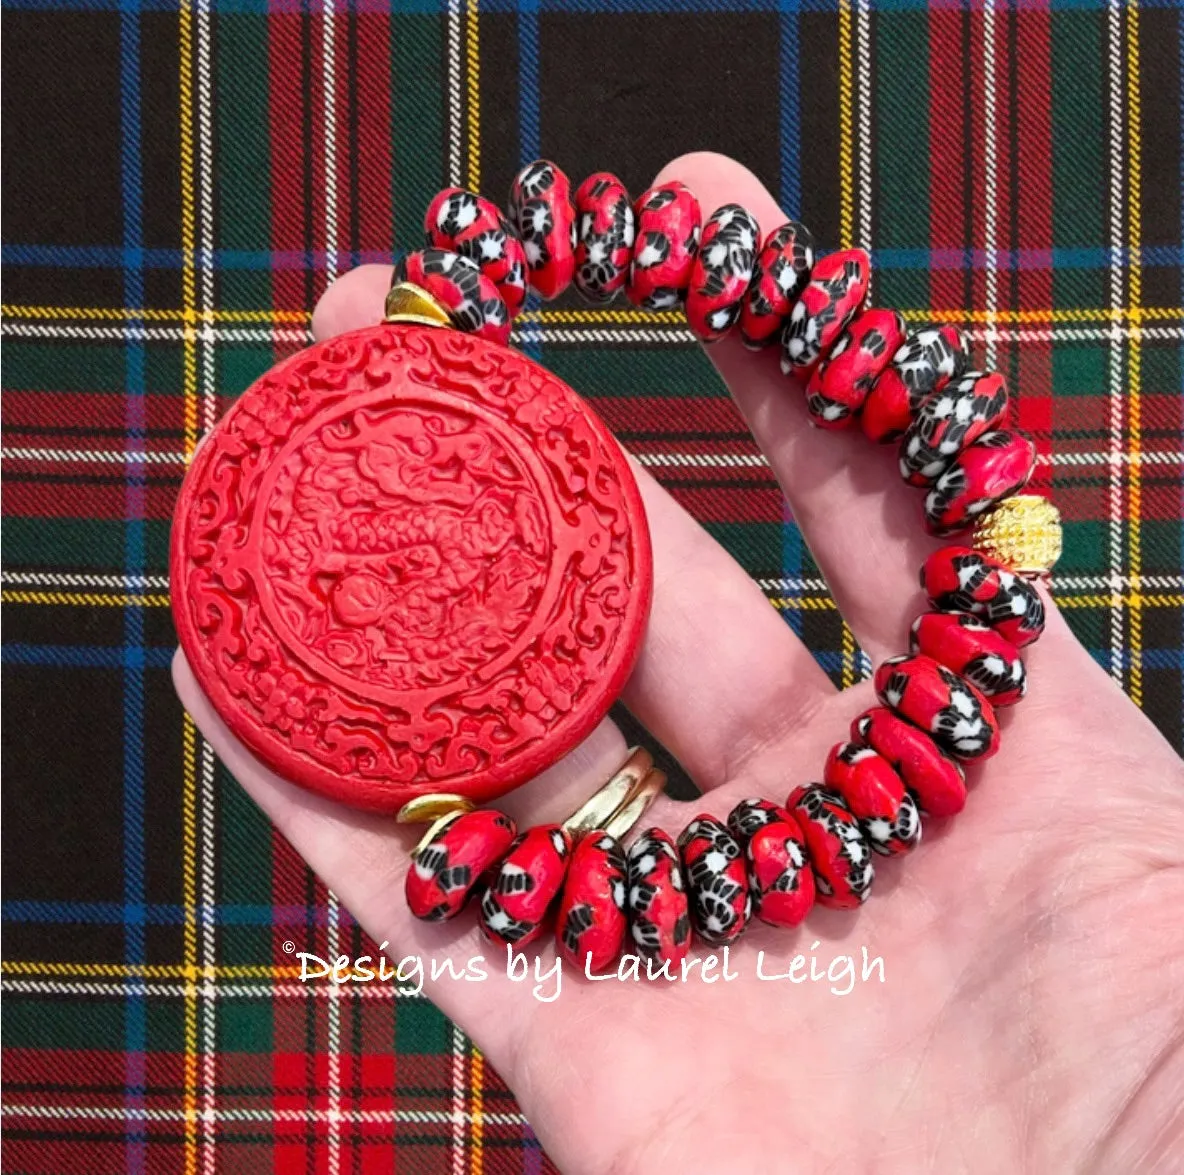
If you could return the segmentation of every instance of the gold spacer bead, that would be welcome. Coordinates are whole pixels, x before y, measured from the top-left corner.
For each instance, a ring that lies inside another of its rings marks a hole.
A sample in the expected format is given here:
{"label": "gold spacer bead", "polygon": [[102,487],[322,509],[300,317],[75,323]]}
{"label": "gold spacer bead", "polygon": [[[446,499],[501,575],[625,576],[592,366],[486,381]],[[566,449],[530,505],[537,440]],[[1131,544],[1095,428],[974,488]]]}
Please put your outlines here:
{"label": "gold spacer bead", "polygon": [[443,816],[456,812],[460,814],[473,810],[475,805],[469,798],[458,794],[444,793],[429,793],[414,798],[403,805],[396,815],[396,822],[405,824],[416,823],[433,823]]}
{"label": "gold spacer bead", "polygon": [[1060,512],[1047,498],[1032,494],[1023,494],[1004,500],[980,518],[973,529],[973,545],[977,550],[1024,575],[1041,576],[1049,574],[1062,553],[1062,527]]}
{"label": "gold spacer bead", "polygon": [[454,809],[439,816],[429,825],[410,855],[413,862],[424,848],[430,845],[445,828],[466,814],[467,809]]}
{"label": "gold spacer bead", "polygon": [[400,282],[392,285],[386,296],[383,322],[388,323],[413,323],[421,325],[451,327],[452,321],[445,307],[427,291],[410,282]]}

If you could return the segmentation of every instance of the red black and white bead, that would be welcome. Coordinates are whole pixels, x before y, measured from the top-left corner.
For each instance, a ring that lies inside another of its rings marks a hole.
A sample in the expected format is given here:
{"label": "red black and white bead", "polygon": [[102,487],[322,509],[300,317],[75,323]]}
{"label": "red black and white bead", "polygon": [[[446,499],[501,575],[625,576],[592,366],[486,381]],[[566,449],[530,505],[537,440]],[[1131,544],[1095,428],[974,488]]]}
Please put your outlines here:
{"label": "red black and white bead", "polygon": [[600,970],[614,962],[621,949],[626,929],[626,865],[623,850],[616,838],[602,832],[594,832],[581,839],[572,855],[556,916],[557,944],[560,954],[574,965]]}
{"label": "red black and white bead", "polygon": [[689,893],[689,903],[692,922],[701,939],[711,945],[727,944],[740,936],[751,918],[753,905],[746,866],[738,843],[725,826],[710,816],[702,815],[691,821],[680,834],[678,846]]}
{"label": "red black and white bead", "polygon": [[698,199],[677,180],[650,188],[635,204],[636,238],[626,286],[627,298],[641,309],[656,311],[675,308],[685,299],[700,241],[701,215]]}
{"label": "red black and white bead", "polygon": [[[1042,596],[1028,579],[975,548],[952,543],[929,556],[919,577],[930,606],[912,624],[908,654],[883,661],[874,675],[879,704],[860,715],[824,763],[820,782],[794,788],[783,806],[763,798],[741,801],[723,822],[707,814],[692,820],[677,838],[651,827],[626,850],[616,838],[595,830],[573,839],[558,825],[530,829],[516,840],[510,819],[487,809],[444,822],[415,855],[407,882],[408,900],[416,916],[436,920],[455,916],[482,882],[481,916],[485,931],[496,943],[527,944],[553,923],[559,953],[576,964],[607,968],[622,948],[673,965],[686,956],[693,934],[710,947],[734,942],[755,917],[778,928],[798,926],[814,905],[857,908],[871,893],[877,857],[902,856],[918,846],[924,819],[953,817],[968,803],[965,770],[996,752],[1001,734],[996,709],[1020,702],[1029,685],[1021,650],[1039,638],[1046,622]],[[1001,375],[969,368],[968,340],[955,324],[907,330],[898,312],[866,308],[871,259],[859,248],[817,255],[809,229],[790,219],[763,238],[754,216],[738,204],[709,211],[677,181],[654,186],[632,203],[622,182],[598,171],[576,187],[555,163],[539,159],[518,172],[511,189],[508,218],[476,193],[447,188],[434,199],[424,220],[430,247],[399,262],[395,278],[421,285],[440,300],[459,328],[505,343],[528,284],[547,299],[571,287],[601,306],[623,291],[636,308],[667,312],[681,306],[692,335],[712,343],[735,329],[753,350],[779,341],[782,371],[803,382],[808,415],[819,428],[859,427],[872,442],[898,442],[901,476],[926,492],[919,512],[931,534],[955,535],[1027,483],[1035,463],[1035,444],[1006,423],[1010,400]]]}
{"label": "red black and white bead", "polygon": [[523,945],[538,937],[545,929],[548,916],[563,886],[571,850],[571,836],[561,825],[540,825],[521,833],[511,846],[485,890],[480,906],[482,927],[489,938],[500,945],[512,944]]}
{"label": "red black and white bead", "polygon": [[753,278],[744,300],[739,323],[742,340],[749,349],[756,349],[778,341],[783,325],[810,278],[814,262],[813,238],[808,229],[796,221],[790,220],[770,233],[757,255]]}
{"label": "red black and white bead", "polygon": [[738,204],[727,204],[711,214],[703,228],[698,251],[692,267],[685,308],[687,321],[693,333],[703,342],[712,342],[724,336],[739,320],[744,298],[753,279],[756,249],[759,238],[759,226],[752,214]]}
{"label": "red black and white bead", "polygon": [[678,850],[672,838],[663,829],[651,828],[641,835],[630,848],[627,855],[627,882],[626,901],[632,946],[641,953],[663,962],[678,963],[686,956],[692,939],[688,900]]}
{"label": "red black and white bead", "polygon": [[800,825],[786,809],[761,798],[743,800],[729,813],[727,825],[734,838],[744,846],[750,892],[755,915],[768,924],[781,927],[792,927],[800,924],[814,904],[816,895],[814,878],[804,834]]}

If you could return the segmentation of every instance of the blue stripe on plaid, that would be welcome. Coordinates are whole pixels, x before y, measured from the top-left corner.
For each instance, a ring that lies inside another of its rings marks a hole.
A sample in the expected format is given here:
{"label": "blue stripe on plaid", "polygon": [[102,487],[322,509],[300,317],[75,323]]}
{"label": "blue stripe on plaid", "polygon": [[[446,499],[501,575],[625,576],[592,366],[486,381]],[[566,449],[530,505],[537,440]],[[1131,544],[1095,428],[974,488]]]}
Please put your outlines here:
{"label": "blue stripe on plaid", "polygon": [[[124,609],[123,708],[124,803],[123,820],[124,905],[135,911],[145,903],[144,800],[144,617],[142,607],[131,605]],[[132,311],[144,305],[142,128],[141,109],[141,28],[139,7],[129,0],[120,8],[120,52],[121,183],[125,251],[140,261],[123,267],[125,308]],[[146,436],[146,355],[142,336],[132,332],[125,342],[125,405],[126,447],[129,452],[143,453]],[[147,1079],[147,1007],[142,1000],[129,1000],[125,1010],[125,1107],[140,1112],[145,1106]],[[141,463],[128,462],[125,471],[125,574],[142,575],[146,569],[146,475]],[[144,1172],[147,1159],[147,1121],[137,1112],[128,1127],[127,1167],[130,1172]],[[125,962],[132,967],[146,963],[146,940],[142,923],[132,921],[125,924],[124,943]],[[134,319],[128,325],[142,328],[142,320]]]}
{"label": "blue stripe on plaid", "polygon": [[[180,270],[184,264],[183,251],[159,248],[127,249],[116,246],[44,246],[5,243],[0,250],[0,265],[9,265],[84,268],[113,268],[128,267],[165,270]],[[393,263],[406,250],[384,251],[338,251],[332,255],[322,250],[310,252],[221,249],[211,251],[198,248],[194,252],[194,264],[197,269],[268,271],[272,270],[303,271],[311,265],[324,269],[331,259],[340,271],[352,265],[366,263]]]}
{"label": "blue stripe on plaid", "polygon": [[118,647],[63,645],[47,645],[23,643],[7,643],[0,647],[0,663],[11,665],[124,670],[138,673],[145,669],[165,669],[169,667],[175,651],[174,647],[147,647],[141,642]]}
{"label": "blue stripe on plaid", "polygon": [[[519,164],[524,166],[540,157],[542,151],[539,94],[539,41],[538,10],[540,6],[537,0],[527,0],[522,4],[518,20]],[[541,330],[524,324],[521,328],[520,351],[541,364],[545,358]],[[535,311],[544,307],[544,301],[532,291],[528,295],[525,310]]]}
{"label": "blue stripe on plaid", "polygon": [[[141,644],[117,647],[48,645],[9,642],[0,648],[0,662],[6,665],[83,668],[121,670],[139,676],[145,669],[168,669],[175,651],[172,647],[146,647]],[[802,575],[804,548],[797,526],[788,526],[783,529],[782,564],[789,578]],[[1184,648],[1146,648],[1140,654],[1144,667],[1155,670],[1184,670]],[[842,667],[842,656],[839,652],[812,650],[821,667],[830,672],[837,672]],[[782,610],[791,628],[800,635],[802,609],[790,607]],[[1090,649],[1090,654],[1104,667],[1109,668],[1114,654],[1109,649]],[[778,593],[788,599],[799,599],[802,593],[786,590]],[[1130,664],[1128,653],[1123,655],[1123,665]],[[128,608],[129,612],[141,612],[139,608]]]}
{"label": "blue stripe on plaid", "polygon": [[[781,528],[782,540],[782,564],[783,572],[789,584],[800,583],[804,572],[804,561],[805,545],[798,525],[786,525]],[[804,631],[804,615],[802,609],[797,607],[790,607],[782,610],[783,617],[797,636],[802,639]],[[783,593],[786,598],[796,600],[801,598],[804,593],[800,589],[791,587]],[[821,664],[829,654],[816,650],[812,651]]]}
{"label": "blue stripe on plaid", "polygon": [[[0,917],[9,922],[40,924],[117,925],[134,922],[141,926],[184,925],[188,913],[183,906],[165,903],[149,903],[133,906],[112,902],[59,901],[6,901],[0,904]],[[290,926],[300,928],[329,926],[329,914],[325,905],[278,905],[221,903],[209,912],[210,920],[218,926]],[[346,911],[340,910],[335,917],[338,926],[347,928],[354,923]]]}
{"label": "blue stripe on plaid", "polygon": [[798,14],[801,8],[800,0],[784,0],[780,21],[779,86],[780,156],[779,195],[781,206],[794,216],[799,214],[801,203],[800,25]]}
{"label": "blue stripe on plaid", "polygon": [[[1148,246],[1137,250],[1094,247],[1055,247],[1047,249],[975,250],[908,248],[872,249],[872,259],[877,268],[895,270],[983,270],[988,267],[1015,270],[1109,270],[1112,262],[1123,269],[1131,265],[1173,267],[1184,267],[1184,248],[1177,246]],[[5,244],[0,249],[0,264],[36,267],[109,268],[179,270],[184,262],[181,250],[108,246],[56,246]],[[195,251],[197,268],[256,271],[326,269],[331,261],[338,271],[360,263],[392,264],[406,251],[314,252],[219,249]],[[780,181],[782,205],[792,213],[800,203],[800,128],[797,123],[797,80],[792,81],[792,96],[783,95],[781,115],[783,132]],[[521,147],[523,163],[535,159],[539,153],[537,91],[532,104],[524,84],[520,97]],[[535,124],[534,138],[528,138],[524,121],[532,116]],[[783,71],[782,90],[791,84]],[[520,52],[525,54],[528,47],[520,38]],[[537,29],[533,49],[537,55]]]}

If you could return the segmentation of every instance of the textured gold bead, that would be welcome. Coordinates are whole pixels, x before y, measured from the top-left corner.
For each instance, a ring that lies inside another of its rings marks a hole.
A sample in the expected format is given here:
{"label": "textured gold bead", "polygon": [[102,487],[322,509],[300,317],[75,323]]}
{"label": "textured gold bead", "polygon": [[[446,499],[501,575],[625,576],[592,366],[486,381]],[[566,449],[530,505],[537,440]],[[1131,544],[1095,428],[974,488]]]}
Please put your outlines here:
{"label": "textured gold bead", "polygon": [[429,326],[452,327],[452,321],[445,307],[427,291],[410,282],[400,282],[393,285],[385,296],[384,323],[412,323]]}
{"label": "textured gold bead", "polygon": [[973,546],[982,553],[1025,575],[1047,575],[1060,557],[1062,549],[1062,530],[1060,512],[1047,498],[1027,493],[1004,500],[979,519],[973,530]]}

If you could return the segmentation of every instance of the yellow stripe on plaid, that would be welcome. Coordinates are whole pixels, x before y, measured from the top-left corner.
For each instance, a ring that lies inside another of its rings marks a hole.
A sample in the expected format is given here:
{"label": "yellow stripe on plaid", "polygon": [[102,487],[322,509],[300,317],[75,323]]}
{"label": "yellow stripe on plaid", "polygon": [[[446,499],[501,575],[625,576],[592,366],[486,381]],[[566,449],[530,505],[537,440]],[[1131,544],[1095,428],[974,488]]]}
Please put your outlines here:
{"label": "yellow stripe on plaid", "polygon": [[481,172],[480,151],[480,97],[479,92],[480,70],[479,39],[479,17],[477,0],[468,0],[466,7],[466,75],[468,148],[467,183],[470,190],[479,192]]}
{"label": "yellow stripe on plaid", "polygon": [[[466,55],[466,83],[468,150],[467,173],[468,187],[475,192],[480,190],[481,167],[480,150],[480,57],[478,0],[467,0],[465,11]],[[475,1175],[481,1175],[483,1168],[483,1060],[475,1045],[469,1040],[471,1115],[469,1122],[469,1170]]]}
{"label": "yellow stripe on plaid", "polygon": [[[198,326],[208,323],[309,326],[310,312],[274,310],[214,310],[200,313],[195,310],[177,309],[55,306],[0,304],[0,315],[9,318],[78,321],[141,321]],[[1024,310],[969,310],[965,308],[904,308],[899,311],[908,321],[922,322],[948,320],[1020,326],[1024,325],[1171,322],[1184,320],[1184,307],[1142,307],[1133,305],[1119,308],[1030,309]],[[580,325],[595,326],[624,325],[685,326],[685,319],[677,312],[654,312],[608,308],[580,310],[547,309],[524,312],[515,322],[546,326]]]}
{"label": "yellow stripe on plaid", "polygon": [[[192,14],[188,3],[181,3],[179,15],[179,107],[180,121],[179,134],[182,262],[181,279],[183,314],[196,320],[196,293],[195,248],[196,244],[192,80],[193,47]],[[187,456],[196,446],[198,425],[197,365],[196,340],[187,331],[183,349],[184,444]]]}
{"label": "yellow stripe on plaid", "polygon": [[[854,215],[855,193],[854,162],[853,58],[854,52],[850,0],[840,0],[838,11],[839,21],[839,160],[840,182],[840,248],[847,249],[854,247]],[[844,618],[841,633],[841,662],[840,683],[843,689],[851,686],[855,679],[855,657],[857,645],[854,634]]]}
{"label": "yellow stripe on plaid", "polygon": [[[14,603],[43,605],[169,607],[169,596],[162,594],[125,596],[106,594],[52,592],[37,592],[6,590],[0,596],[4,603]],[[1102,606],[1103,602],[1119,601],[1126,602],[1135,601],[1139,607],[1184,607],[1184,595],[1147,594],[1137,591],[1123,595],[1102,596],[1097,594],[1079,595],[1064,591],[1057,591],[1054,580],[1053,593],[1060,607],[1085,607]],[[799,610],[810,611],[833,610],[837,607],[831,597],[822,595],[789,597],[769,597],[769,602],[779,610]]]}
{"label": "yellow stripe on plaid", "polygon": [[839,82],[839,152],[840,182],[840,249],[853,248],[854,240],[853,122],[853,101],[852,24],[850,0],[840,0],[838,8],[839,24],[838,30]]}
{"label": "yellow stripe on plaid", "polygon": [[196,309],[177,309],[17,305],[0,305],[0,315],[13,318],[46,319],[62,319],[70,321],[111,321],[120,322],[134,320],[198,326],[207,320],[216,323],[234,323],[275,325],[284,324],[309,325],[311,312],[272,310],[214,310],[200,315]]}
{"label": "yellow stripe on plaid", "polygon": [[[196,871],[196,793],[196,727],[187,712],[182,714],[183,763],[182,810],[182,899],[184,915],[183,936],[183,957],[185,970],[197,976]],[[184,1061],[185,1163],[186,1175],[197,1170],[197,1153],[198,1013],[198,991],[195,983],[185,994],[183,1021]]]}
{"label": "yellow stripe on plaid", "polygon": [[0,595],[0,601],[7,603],[43,605],[101,606],[110,607],[169,607],[169,598],[167,594],[125,595],[98,593],[82,593],[5,590]]}
{"label": "yellow stripe on plaid", "polygon": [[50,976],[62,978],[184,980],[231,980],[238,979],[285,980],[300,979],[300,966],[229,965],[210,967],[180,964],[119,964],[40,961],[2,961],[0,965],[0,974],[16,976]]}
{"label": "yellow stripe on plaid", "polygon": [[479,1175],[483,1170],[483,1098],[484,1064],[483,1056],[475,1044],[470,1041],[470,1083],[471,1100],[470,1171],[475,1175]]}
{"label": "yellow stripe on plaid", "polygon": [[[1118,593],[1104,595],[1095,593],[1082,595],[1062,594],[1056,591],[1054,582],[1054,597],[1059,609],[1107,608],[1120,605],[1129,606],[1133,605],[1143,608],[1184,608],[1184,594],[1145,594],[1140,592]],[[829,611],[838,609],[832,597],[824,596],[810,597],[770,597],[769,602],[777,610]]]}
{"label": "yellow stripe on plaid", "polygon": [[1128,565],[1133,591],[1132,605],[1129,612],[1129,695],[1136,705],[1143,706],[1143,637],[1140,584],[1141,558],[1141,470],[1138,458],[1141,448],[1141,297],[1141,103],[1139,65],[1139,25],[1137,0],[1126,7],[1127,61],[1127,114],[1129,129],[1129,144],[1127,174],[1128,200],[1128,239],[1130,252],[1128,298],[1133,314],[1129,348],[1128,407],[1128,451],[1132,458],[1127,467],[1129,493],[1127,513],[1129,540]]}

